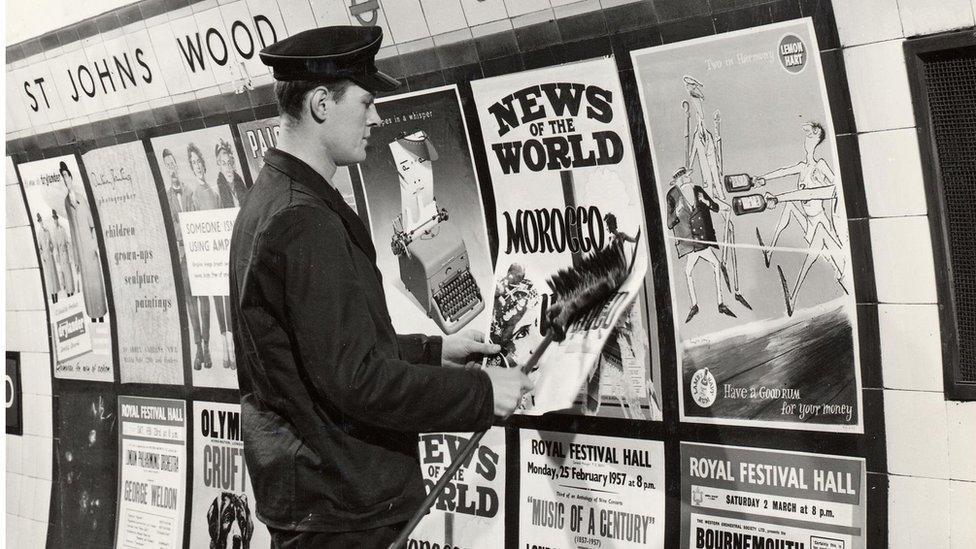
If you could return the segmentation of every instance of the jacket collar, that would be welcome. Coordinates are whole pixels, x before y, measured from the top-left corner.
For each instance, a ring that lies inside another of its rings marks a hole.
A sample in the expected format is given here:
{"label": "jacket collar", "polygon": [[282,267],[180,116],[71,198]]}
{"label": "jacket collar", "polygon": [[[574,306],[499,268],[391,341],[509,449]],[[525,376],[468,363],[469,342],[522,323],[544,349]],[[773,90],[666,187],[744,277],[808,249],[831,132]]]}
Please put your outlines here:
{"label": "jacket collar", "polygon": [[376,252],[369,234],[363,222],[356,212],[352,210],[335,188],[317,172],[305,162],[290,154],[275,148],[271,148],[265,153],[264,162],[290,177],[299,186],[305,189],[310,193],[323,199],[328,207],[338,214],[354,243],[375,263],[376,257]]}

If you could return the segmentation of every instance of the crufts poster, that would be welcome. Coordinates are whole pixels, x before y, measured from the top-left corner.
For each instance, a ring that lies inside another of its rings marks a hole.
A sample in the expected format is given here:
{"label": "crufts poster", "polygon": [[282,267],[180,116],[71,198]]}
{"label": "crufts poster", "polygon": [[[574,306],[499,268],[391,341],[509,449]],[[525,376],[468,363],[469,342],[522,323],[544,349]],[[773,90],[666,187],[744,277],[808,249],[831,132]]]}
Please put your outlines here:
{"label": "crufts poster", "polygon": [[865,528],[866,477],[864,459],[857,458],[701,444],[681,443],[681,547],[700,549],[739,547],[774,547],[780,549],[862,549],[866,547]]}
{"label": "crufts poster", "polygon": [[[505,429],[493,426],[481,440],[477,448],[457,473],[410,536],[409,547],[504,547],[505,487]],[[419,443],[420,461],[426,488],[429,492],[453,462],[471,437],[471,433],[425,433],[420,435]]]}
{"label": "crufts poster", "polygon": [[519,547],[632,548],[664,548],[665,517],[664,447],[662,442],[568,433],[520,430],[520,486]]}
{"label": "crufts poster", "polygon": [[387,98],[376,102],[382,124],[373,130],[370,137],[372,151],[359,167],[378,265],[383,277],[386,297],[394,325],[400,333],[452,334],[466,328],[487,332],[492,281],[492,268],[481,195],[456,87],[451,86]]}
{"label": "crufts poster", "polygon": [[246,200],[247,190],[229,127],[221,126],[152,138],[152,146],[162,179],[158,184],[166,197],[168,212],[177,250],[182,292],[190,327],[189,360],[192,367],[192,381],[195,386],[236,388],[237,382],[230,313],[228,268],[229,260],[229,242],[241,201]]}
{"label": "crufts poster", "polygon": [[72,391],[66,389],[59,391],[56,408],[57,412],[58,437],[54,439],[55,453],[55,480],[53,484],[51,529],[49,533],[50,545],[57,547],[111,547],[114,539],[117,487],[118,428],[116,398],[112,393],[98,391],[99,385],[92,385],[92,391]]}
{"label": "crufts poster", "polygon": [[118,396],[120,425],[119,438],[119,507],[116,531],[116,549],[175,548],[183,545],[184,508],[187,469],[186,462],[186,403],[182,400]]}
{"label": "crufts poster", "polygon": [[141,140],[89,151],[82,157],[95,203],[102,225],[117,324],[120,377],[122,382],[183,384],[184,380],[182,337],[174,270],[166,234],[166,227],[151,169]]}
{"label": "crufts poster", "polygon": [[[546,281],[559,270],[575,265],[587,254],[620,241],[630,255],[647,254],[647,240],[640,191],[626,111],[615,63],[610,57],[519,73],[471,82],[494,191],[499,248],[493,292],[491,338],[503,348],[501,357],[488,364],[513,367],[525,363],[548,332],[546,311],[552,298]],[[654,311],[652,278],[648,272],[638,299],[623,315],[596,365],[581,389],[573,411],[577,413],[645,419],[660,419],[660,404],[655,391],[656,338],[655,315],[647,315],[648,306]],[[541,368],[531,375],[541,377]]]}
{"label": "crufts poster", "polygon": [[193,405],[193,481],[190,530],[190,547],[209,547],[215,549],[244,549],[269,547],[271,542],[267,528],[254,517],[254,497],[244,459],[240,405],[197,401]]}
{"label": "crufts poster", "polygon": [[809,18],[632,52],[644,114],[650,138],[669,268],[677,354],[681,419],[694,422],[855,432],[862,431],[855,303],[845,206],[833,130],[816,39]]}
{"label": "crufts poster", "polygon": [[[264,119],[240,123],[237,127],[240,135],[245,157],[252,181],[256,181],[259,173],[264,164],[264,156],[268,149],[277,147],[277,142],[280,131],[280,121],[278,116]],[[330,182],[340,193],[351,208],[356,209],[356,201],[347,167],[338,167],[336,173]]]}
{"label": "crufts poster", "polygon": [[104,235],[93,211],[82,173],[74,154],[19,164],[18,169],[26,196],[31,222],[34,228],[50,318],[54,357],[54,376],[58,378],[113,382],[114,378],[108,288],[103,271],[104,251],[101,244]]}

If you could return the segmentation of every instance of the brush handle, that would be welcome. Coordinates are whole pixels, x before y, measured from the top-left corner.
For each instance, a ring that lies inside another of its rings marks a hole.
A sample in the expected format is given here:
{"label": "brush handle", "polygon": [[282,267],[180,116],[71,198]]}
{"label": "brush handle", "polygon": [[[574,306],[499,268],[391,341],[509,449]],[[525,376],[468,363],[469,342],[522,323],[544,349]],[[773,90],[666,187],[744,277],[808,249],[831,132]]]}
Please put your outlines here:
{"label": "brush handle", "polygon": [[[472,437],[467,441],[459,454],[452,462],[422,502],[419,508],[401,531],[397,538],[390,544],[388,549],[399,549],[404,547],[410,535],[422,519],[429,511],[435,500],[443,491],[464,462],[472,455],[487,431],[474,432]],[[552,331],[542,340],[527,362],[521,368],[523,373],[528,374],[535,366],[553,340]]]}

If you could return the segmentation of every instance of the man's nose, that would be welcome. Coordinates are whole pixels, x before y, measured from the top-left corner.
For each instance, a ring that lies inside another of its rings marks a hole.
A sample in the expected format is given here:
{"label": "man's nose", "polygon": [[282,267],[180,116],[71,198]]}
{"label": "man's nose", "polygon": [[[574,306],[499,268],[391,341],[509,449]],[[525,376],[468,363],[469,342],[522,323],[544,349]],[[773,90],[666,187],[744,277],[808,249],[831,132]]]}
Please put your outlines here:
{"label": "man's nose", "polygon": [[381,120],[376,109],[375,104],[370,105],[367,117],[367,126],[372,127],[378,126]]}

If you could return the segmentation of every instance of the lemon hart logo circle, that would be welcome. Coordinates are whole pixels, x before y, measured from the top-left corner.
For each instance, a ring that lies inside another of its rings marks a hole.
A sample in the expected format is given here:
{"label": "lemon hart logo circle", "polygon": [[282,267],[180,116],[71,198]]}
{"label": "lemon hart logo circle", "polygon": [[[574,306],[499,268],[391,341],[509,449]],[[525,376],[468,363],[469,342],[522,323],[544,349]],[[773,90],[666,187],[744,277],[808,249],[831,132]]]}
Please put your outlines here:
{"label": "lemon hart logo circle", "polygon": [[703,408],[708,408],[714,403],[717,393],[717,387],[715,378],[707,368],[703,368],[696,371],[693,375],[690,388],[692,398],[697,405]]}
{"label": "lemon hart logo circle", "polygon": [[360,25],[365,26],[377,25],[378,13],[380,6],[377,0],[351,0],[349,7],[350,14],[356,18]]}
{"label": "lemon hart logo circle", "polygon": [[778,49],[779,58],[785,70],[791,73],[796,74],[802,72],[807,64],[808,58],[808,52],[805,43],[797,36],[793,34],[786,34],[780,41]]}

